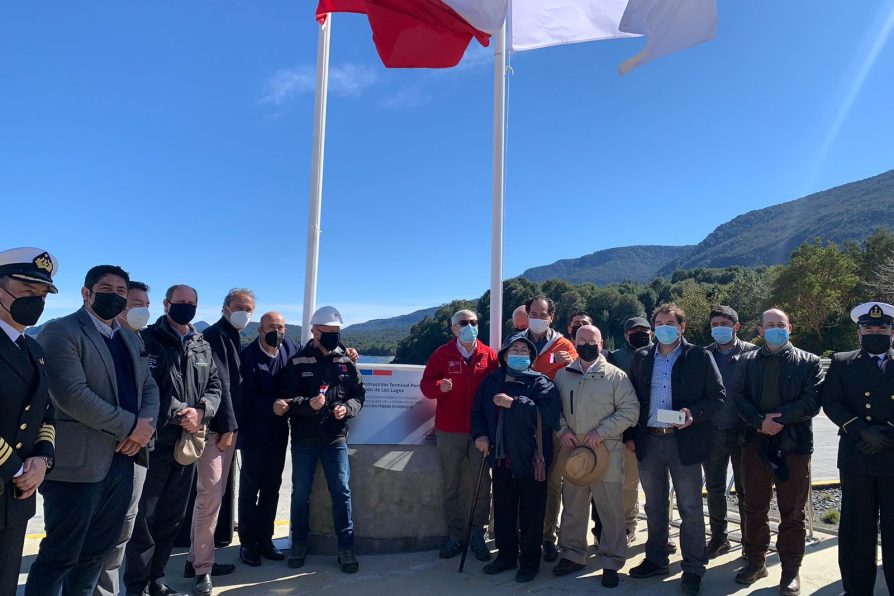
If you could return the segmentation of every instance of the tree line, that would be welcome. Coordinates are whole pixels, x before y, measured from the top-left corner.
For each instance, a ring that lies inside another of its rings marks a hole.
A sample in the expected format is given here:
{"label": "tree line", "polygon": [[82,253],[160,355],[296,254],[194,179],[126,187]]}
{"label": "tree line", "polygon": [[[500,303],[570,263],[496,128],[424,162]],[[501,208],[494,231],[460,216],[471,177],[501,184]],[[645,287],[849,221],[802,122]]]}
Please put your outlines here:
{"label": "tree line", "polygon": [[[588,313],[603,333],[607,350],[623,344],[623,324],[629,317],[650,315],[655,306],[672,300],[685,310],[689,322],[685,337],[692,343],[706,345],[712,342],[707,317],[714,305],[725,304],[737,309],[742,325],[740,338],[759,343],[757,328],[760,315],[766,309],[776,307],[788,313],[794,328],[792,340],[798,347],[819,354],[858,348],[855,328],[848,315],[852,307],[865,301],[876,300],[894,303],[894,234],[887,228],[879,228],[861,244],[825,242],[820,238],[802,244],[791,253],[788,263],[769,267],[701,268],[677,271],[668,279],[659,277],[648,283],[625,282],[598,287],[591,283],[574,284],[561,280],[549,280],[539,284],[518,276],[503,283],[503,336],[511,332],[511,312],[537,294],[549,296],[556,304],[554,328],[564,333],[573,313],[583,311]],[[452,337],[449,319],[456,310],[467,308],[480,314],[479,337],[486,341],[490,332],[490,291],[477,299],[453,301],[440,307],[435,314],[415,324],[397,346],[394,363],[424,364],[435,349]]]}

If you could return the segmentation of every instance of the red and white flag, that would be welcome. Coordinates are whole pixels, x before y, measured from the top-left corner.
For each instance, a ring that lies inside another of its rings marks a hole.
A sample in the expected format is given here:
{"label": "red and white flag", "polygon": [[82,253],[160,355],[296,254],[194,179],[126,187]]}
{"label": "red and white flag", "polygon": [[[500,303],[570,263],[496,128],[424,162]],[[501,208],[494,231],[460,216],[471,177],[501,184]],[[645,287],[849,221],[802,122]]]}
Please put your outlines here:
{"label": "red and white flag", "polygon": [[456,66],[462,58],[467,47],[474,37],[482,46],[488,46],[490,36],[502,26],[506,16],[508,0],[320,0],[316,12],[318,22],[324,22],[327,13],[349,12],[367,15],[378,54],[386,68],[446,68]]}

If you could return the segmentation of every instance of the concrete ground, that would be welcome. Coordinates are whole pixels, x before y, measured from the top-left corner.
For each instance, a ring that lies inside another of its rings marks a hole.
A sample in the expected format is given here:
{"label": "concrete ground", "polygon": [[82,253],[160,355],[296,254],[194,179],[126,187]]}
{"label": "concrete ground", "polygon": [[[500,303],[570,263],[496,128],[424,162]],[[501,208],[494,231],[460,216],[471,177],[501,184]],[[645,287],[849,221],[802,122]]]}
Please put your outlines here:
{"label": "concrete ground", "polygon": [[[514,573],[508,572],[495,576],[486,576],[481,572],[482,564],[470,555],[463,574],[457,573],[459,558],[446,561],[440,560],[435,551],[394,555],[360,556],[360,571],[353,576],[340,573],[333,557],[310,555],[306,567],[298,570],[289,569],[284,562],[266,562],[259,568],[249,568],[238,561],[238,543],[218,551],[217,562],[237,564],[237,571],[232,575],[215,578],[215,594],[282,595],[313,593],[354,594],[369,596],[372,589],[382,596],[393,594],[425,594],[429,596],[448,593],[481,594],[563,593],[574,594],[602,590],[597,560],[592,558],[583,573],[557,578],[551,574],[552,564],[543,564],[539,576],[528,585],[514,582]],[[837,595],[842,591],[837,562],[837,536],[817,533],[817,541],[808,545],[801,573],[802,594]],[[713,595],[738,594],[776,594],[780,571],[778,559],[773,553],[769,558],[770,576],[749,587],[737,585],[733,580],[736,570],[743,565],[739,544],[734,542],[733,552],[711,562],[702,585],[702,594]],[[621,584],[612,594],[679,594],[680,554],[671,557],[671,576],[640,580],[628,577],[626,572],[643,560],[646,537],[645,520],[640,520],[636,541],[631,547],[627,564],[621,572]],[[835,479],[838,475],[834,460],[837,447],[836,428],[821,415],[815,422],[817,452],[813,459],[813,480]],[[281,549],[286,547],[291,468],[288,459],[277,517],[276,535]],[[38,549],[44,522],[39,514],[29,525],[19,583],[23,586],[27,571]],[[176,550],[167,569],[170,585],[188,595],[193,581],[182,577],[185,551]],[[887,594],[882,573],[879,567],[875,594]]]}

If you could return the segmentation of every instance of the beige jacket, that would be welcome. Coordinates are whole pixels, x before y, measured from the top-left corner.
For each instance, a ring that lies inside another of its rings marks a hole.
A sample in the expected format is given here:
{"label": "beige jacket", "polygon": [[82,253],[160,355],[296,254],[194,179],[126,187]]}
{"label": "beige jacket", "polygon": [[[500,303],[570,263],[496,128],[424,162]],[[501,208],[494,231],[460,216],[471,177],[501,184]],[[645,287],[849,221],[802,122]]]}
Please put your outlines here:
{"label": "beige jacket", "polygon": [[562,405],[560,420],[560,435],[567,429],[581,436],[595,429],[602,438],[610,456],[609,467],[603,479],[604,482],[621,482],[623,475],[623,451],[622,434],[626,429],[635,425],[639,418],[640,406],[633,387],[625,372],[607,362],[604,355],[600,355],[594,367],[588,373],[583,373],[579,358],[557,373],[555,382],[560,394]]}

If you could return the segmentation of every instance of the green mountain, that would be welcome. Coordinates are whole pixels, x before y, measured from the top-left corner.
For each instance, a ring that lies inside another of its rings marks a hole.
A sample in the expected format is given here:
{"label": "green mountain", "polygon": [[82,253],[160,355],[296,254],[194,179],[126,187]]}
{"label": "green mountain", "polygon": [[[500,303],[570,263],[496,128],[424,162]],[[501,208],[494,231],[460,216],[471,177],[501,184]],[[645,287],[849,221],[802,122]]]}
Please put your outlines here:
{"label": "green mountain", "polygon": [[894,229],[894,170],[870,178],[836,187],[794,200],[743,214],[719,226],[697,245],[680,247],[658,246],[633,246],[603,250],[575,259],[564,259],[548,265],[528,269],[521,276],[535,282],[558,279],[574,283],[590,282],[600,286],[627,280],[645,282],[659,276],[669,278],[675,271],[683,269],[768,266],[787,262],[792,251],[804,242],[818,237],[838,243],[863,241],[877,228]]}
{"label": "green mountain", "polygon": [[603,250],[578,258],[560,260],[548,265],[530,268],[521,275],[531,281],[540,283],[550,279],[561,279],[573,283],[590,282],[600,286],[627,280],[642,282],[651,280],[657,270],[673,260],[688,254],[695,246],[653,246],[648,245],[615,248]]}
{"label": "green mountain", "polygon": [[743,214],[717,228],[684,256],[671,260],[657,271],[657,275],[668,276],[678,269],[692,269],[700,267],[720,268],[735,265],[749,266],[772,265],[786,263],[792,251],[805,241],[811,241],[817,237],[838,243],[851,242],[859,243],[880,227],[894,228],[894,170],[870,178],[836,187],[795,200]]}

